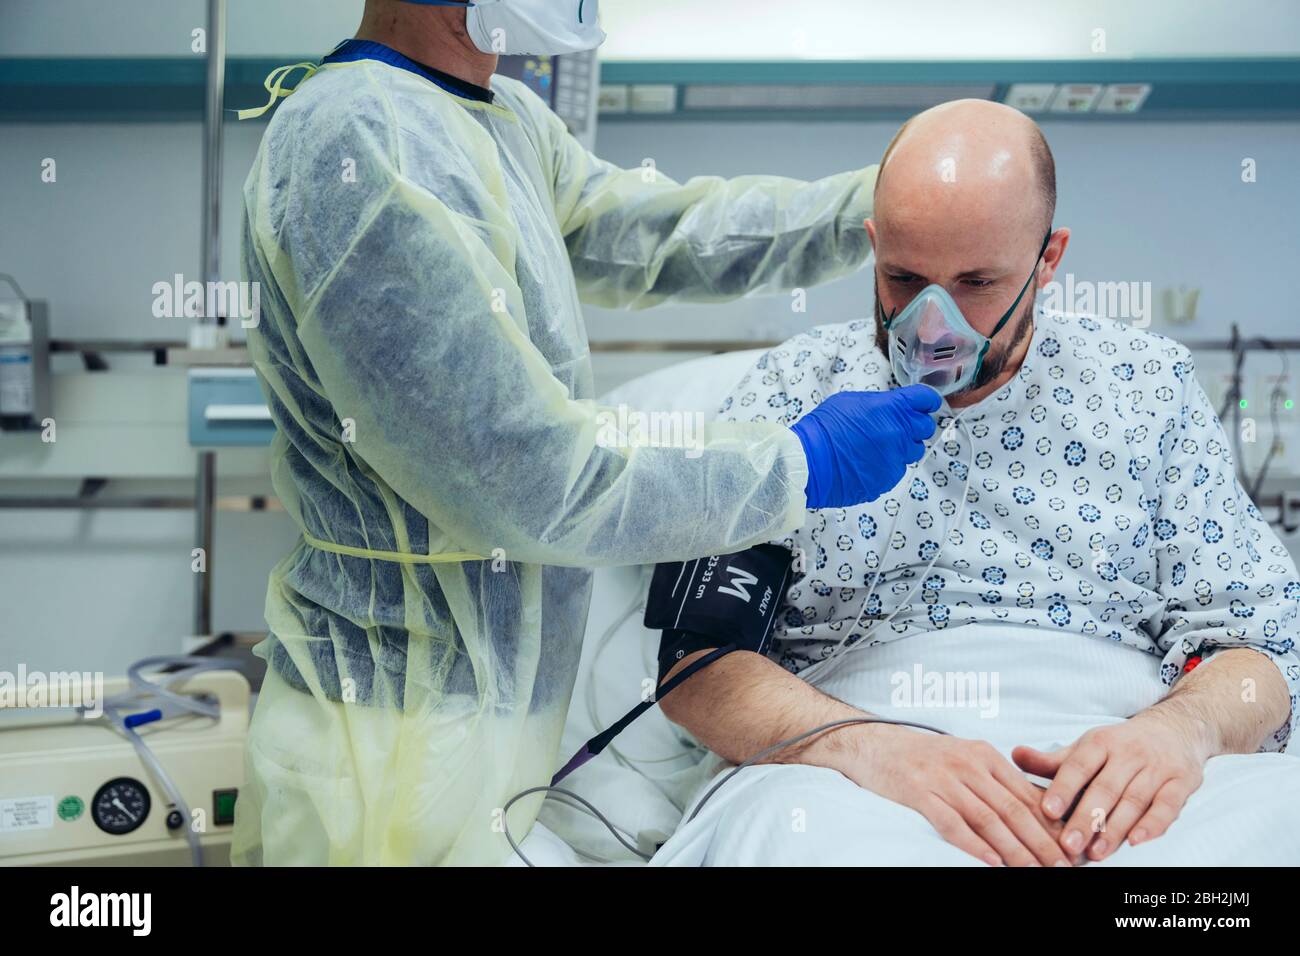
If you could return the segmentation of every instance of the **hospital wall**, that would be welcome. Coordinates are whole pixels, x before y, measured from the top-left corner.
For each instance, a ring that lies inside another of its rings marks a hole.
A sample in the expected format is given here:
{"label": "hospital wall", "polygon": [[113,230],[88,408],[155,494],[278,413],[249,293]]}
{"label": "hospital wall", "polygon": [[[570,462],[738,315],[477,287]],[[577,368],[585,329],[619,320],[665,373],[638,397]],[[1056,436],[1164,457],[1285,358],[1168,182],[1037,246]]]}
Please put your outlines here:
{"label": "hospital wall", "polygon": [[[1157,308],[1152,327],[1183,338],[1223,338],[1235,321],[1245,334],[1294,336],[1295,212],[1300,206],[1294,159],[1300,153],[1300,124],[1271,122],[1144,122],[1139,118],[1108,122],[1047,122],[1044,128],[1056,154],[1060,187],[1057,222],[1074,230],[1065,268],[1081,280],[1150,282],[1153,289],[1183,285],[1204,289],[1196,322],[1171,328]],[[199,257],[200,127],[193,123],[119,125],[0,124],[0,271],[17,274],[30,296],[49,300],[54,336],[63,339],[182,339],[184,326],[150,315],[153,283],[196,271]],[[0,512],[0,668],[13,659],[33,668],[121,669],[136,657],[178,650],[191,622],[193,581],[188,558],[195,523],[189,512]],[[671,177],[765,173],[811,178],[875,162],[895,126],[884,122],[730,123],[709,124],[618,120],[601,124],[597,152],[618,164],[636,166],[649,157]],[[638,313],[587,310],[593,340],[780,339],[805,327],[869,315],[870,273],[861,273],[809,292],[806,312],[796,312],[785,296],[713,307],[675,306]],[[260,630],[267,570],[291,547],[295,535],[285,515],[218,512],[213,570],[214,623],[221,630]],[[286,3],[265,4],[266,28],[248,6],[232,5],[232,53],[322,50],[340,36],[357,3],[321,4],[332,14],[302,25],[301,42],[285,43],[296,24]],[[225,277],[237,278],[240,189],[265,125],[226,124],[221,261]],[[0,55],[36,54],[53,38],[61,54],[85,53],[90,31],[77,30],[77,10],[88,17],[103,4],[61,0],[59,21],[43,20],[50,37],[0,30]],[[182,14],[100,24],[121,53],[160,53],[178,28],[196,21],[201,4],[188,0]],[[598,354],[597,375],[603,386],[690,353]],[[27,0],[4,0],[6,15],[51,16]],[[50,155],[58,159],[58,184],[40,183],[40,162]],[[1257,181],[1241,182],[1242,158],[1256,160]],[[113,357],[114,369],[148,368],[146,360]],[[1249,370],[1273,372],[1277,360],[1255,357]],[[1222,360],[1201,356],[1211,378]]]}

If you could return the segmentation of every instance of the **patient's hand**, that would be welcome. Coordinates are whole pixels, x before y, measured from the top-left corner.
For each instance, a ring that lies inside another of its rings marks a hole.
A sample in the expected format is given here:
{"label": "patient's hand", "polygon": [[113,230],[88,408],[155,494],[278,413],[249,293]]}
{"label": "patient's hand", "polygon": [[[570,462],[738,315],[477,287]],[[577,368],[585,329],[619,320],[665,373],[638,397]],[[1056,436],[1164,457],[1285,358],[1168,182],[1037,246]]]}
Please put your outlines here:
{"label": "patient's hand", "polygon": [[1042,799],[1042,810],[1048,817],[1065,822],[1060,845],[1075,855],[1084,851],[1090,860],[1104,860],[1128,838],[1131,846],[1162,835],[1175,820],[1188,797],[1202,784],[1204,762],[1212,755],[1203,733],[1176,710],[1156,708],[1145,711],[1122,723],[1090,730],[1070,746],[1048,754],[1023,745],[1012,752],[1013,760],[1028,773],[1054,779]]}
{"label": "patient's hand", "polygon": [[1072,864],[1058,839],[1063,824],[1047,818],[1039,807],[1043,792],[987,742],[946,736],[935,736],[895,726],[876,724],[860,728],[856,757],[845,772],[862,787],[920,812],[949,843],[992,865],[1031,866]]}

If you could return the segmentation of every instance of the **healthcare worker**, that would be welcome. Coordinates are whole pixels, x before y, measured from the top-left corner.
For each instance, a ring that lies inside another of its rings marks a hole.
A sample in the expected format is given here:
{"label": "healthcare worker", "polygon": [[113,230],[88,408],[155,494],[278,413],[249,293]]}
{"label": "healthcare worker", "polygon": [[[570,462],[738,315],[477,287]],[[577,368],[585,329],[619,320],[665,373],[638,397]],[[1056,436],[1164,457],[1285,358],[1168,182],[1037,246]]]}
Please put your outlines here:
{"label": "healthcare worker", "polygon": [[[849,506],[884,493],[922,453],[939,397],[927,387],[834,396],[793,431],[775,424],[715,424],[690,449],[598,441],[609,421],[596,404],[580,302],[637,308],[674,300],[705,302],[811,285],[850,272],[866,258],[874,168],[807,183],[773,177],[699,178],[680,185],[652,169],[621,170],[588,154],[534,93],[493,73],[497,53],[564,53],[600,43],[595,0],[509,0],[465,5],[368,0],[359,38],[340,45],[279,109],[266,131],[245,189],[244,270],[261,288],[261,317],[248,345],[275,420],[272,478],[303,539],[272,573],[265,607],[271,636],[258,649],[269,665],[251,727],[247,780],[238,800],[233,855],[237,863],[381,864],[496,863],[509,856],[499,809],[512,794],[550,779],[577,668],[595,566],[655,562],[741,549],[801,526],[807,506]],[[527,832],[541,798],[512,807],[511,832]],[[267,82],[273,99],[285,94],[280,70]]]}

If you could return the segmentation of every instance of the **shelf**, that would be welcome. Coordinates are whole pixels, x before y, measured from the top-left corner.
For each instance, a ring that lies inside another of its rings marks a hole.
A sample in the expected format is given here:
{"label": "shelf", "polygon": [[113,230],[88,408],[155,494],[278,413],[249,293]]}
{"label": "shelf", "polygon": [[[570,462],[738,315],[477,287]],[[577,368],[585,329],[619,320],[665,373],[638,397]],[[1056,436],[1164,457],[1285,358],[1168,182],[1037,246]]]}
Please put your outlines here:
{"label": "shelf", "polygon": [[[0,122],[33,122],[202,121],[206,78],[206,59],[197,56],[169,58],[0,58]],[[267,74],[277,66],[311,58],[305,57],[267,58],[230,58],[226,67],[226,102],[229,120],[234,118],[233,109],[264,104],[268,95],[262,85]]]}
{"label": "shelf", "polygon": [[837,61],[741,62],[603,62],[602,84],[669,84],[677,86],[680,105],[687,87],[776,86],[786,90],[806,86],[840,89],[867,86],[894,93],[899,101],[915,100],[907,105],[851,109],[746,108],[682,110],[672,116],[643,113],[601,113],[600,122],[656,119],[715,120],[741,119],[777,121],[902,118],[931,103],[972,95],[1001,100],[1012,83],[1149,83],[1154,88],[1139,112],[1131,113],[1035,113],[1035,118],[1053,121],[1130,122],[1136,119],[1248,119],[1293,120],[1300,117],[1300,58],[1110,60],[1106,59],[1035,61],[904,61],[882,62]]}
{"label": "shelf", "polygon": [[[1141,110],[1132,114],[1039,114],[1052,119],[1127,122],[1136,119],[1294,119],[1300,116],[1300,57],[1173,60],[1146,60],[871,62],[847,61],[729,62],[612,61],[601,64],[603,84],[666,84],[678,86],[678,103],[686,86],[798,86],[915,88],[920,96],[951,87],[954,96],[980,88],[999,98],[1010,83],[1152,83],[1153,91]],[[198,121],[203,116],[205,61],[197,56],[168,58],[0,58],[0,122],[41,122]],[[911,106],[882,106],[869,109],[779,110],[753,108],[679,111],[671,114],[602,114],[601,121],[746,119],[753,120],[886,118],[912,112]],[[263,79],[274,67],[312,58],[289,55],[274,58],[238,57],[228,59],[225,100],[228,110],[264,104]]]}

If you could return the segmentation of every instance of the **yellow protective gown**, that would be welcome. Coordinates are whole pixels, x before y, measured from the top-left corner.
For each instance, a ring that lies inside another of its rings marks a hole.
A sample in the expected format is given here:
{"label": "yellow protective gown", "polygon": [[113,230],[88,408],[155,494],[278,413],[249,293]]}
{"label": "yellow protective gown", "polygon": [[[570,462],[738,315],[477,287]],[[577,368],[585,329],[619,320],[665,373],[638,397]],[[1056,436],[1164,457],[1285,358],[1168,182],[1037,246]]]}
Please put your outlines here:
{"label": "yellow protective gown", "polygon": [[[460,98],[415,73],[373,61],[323,66],[281,107],[267,129],[245,189],[245,277],[261,284],[261,320],[248,343],[278,428],[273,447],[274,486],[303,533],[303,541],[272,571],[265,610],[271,635],[257,650],[270,666],[251,727],[247,782],[238,801],[233,857],[238,864],[488,864],[509,856],[499,809],[517,790],[549,781],[581,651],[593,566],[654,562],[749,546],[788,532],[803,523],[806,465],[798,438],[778,424],[715,424],[704,431],[700,448],[611,447],[598,416],[580,302],[639,308],[672,299],[712,301],[809,285],[847,273],[864,261],[874,168],[808,183],[773,177],[699,178],[680,185],[651,169],[621,170],[588,154],[536,96],[516,81],[494,77],[495,104]],[[526,834],[541,802],[531,797],[511,809],[511,833]]]}

